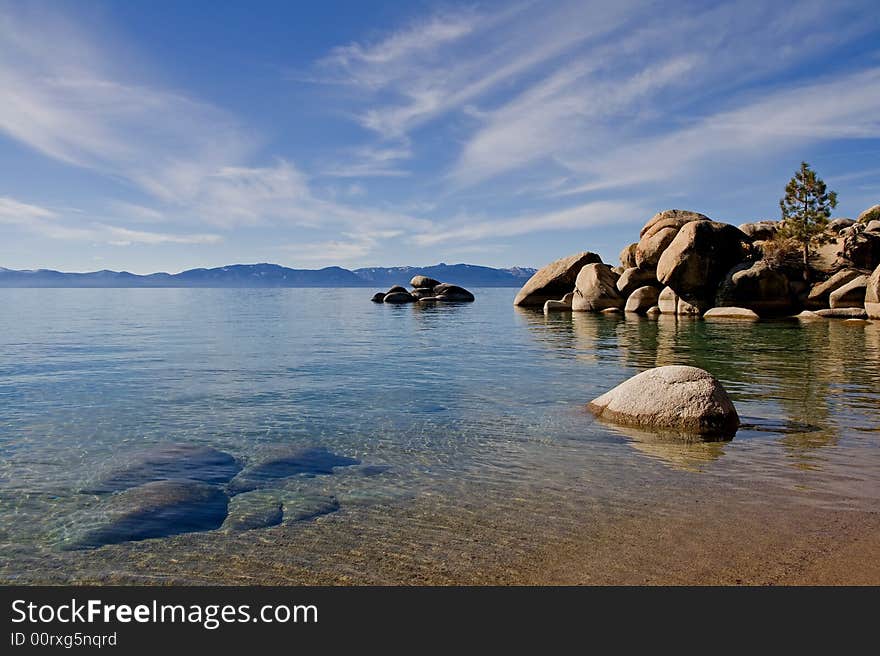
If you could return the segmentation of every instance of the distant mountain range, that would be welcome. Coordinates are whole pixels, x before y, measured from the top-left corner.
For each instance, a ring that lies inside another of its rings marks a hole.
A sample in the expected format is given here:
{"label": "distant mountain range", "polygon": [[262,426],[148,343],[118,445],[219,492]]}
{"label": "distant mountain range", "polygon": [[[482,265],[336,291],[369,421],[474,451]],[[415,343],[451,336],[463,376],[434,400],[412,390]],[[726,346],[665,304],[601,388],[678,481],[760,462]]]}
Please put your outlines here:
{"label": "distant mountain range", "polygon": [[262,263],[247,265],[233,265],[208,269],[191,269],[177,274],[159,273],[143,275],[105,270],[86,273],[67,273],[51,270],[13,270],[0,267],[0,287],[70,287],[85,288],[146,287],[374,287],[380,290],[396,284],[407,285],[414,275],[425,275],[438,280],[463,286],[482,287],[519,287],[534,273],[534,269],[515,267],[506,270],[466,264],[441,264],[423,267],[373,267],[350,270],[339,267],[329,267],[317,270],[295,269],[273,264]]}

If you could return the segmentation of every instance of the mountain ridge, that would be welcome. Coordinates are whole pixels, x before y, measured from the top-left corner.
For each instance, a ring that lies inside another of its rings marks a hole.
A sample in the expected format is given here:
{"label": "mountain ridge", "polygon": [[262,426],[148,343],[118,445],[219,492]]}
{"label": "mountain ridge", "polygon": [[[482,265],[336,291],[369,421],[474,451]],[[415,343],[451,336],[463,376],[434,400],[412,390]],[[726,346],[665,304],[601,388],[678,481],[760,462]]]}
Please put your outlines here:
{"label": "mountain ridge", "polygon": [[189,269],[176,274],[160,272],[140,275],[124,271],[104,270],[80,273],[63,272],[49,269],[17,270],[0,267],[0,288],[113,288],[214,287],[225,288],[300,287],[382,287],[398,284],[406,286],[414,275],[424,275],[446,282],[463,286],[506,287],[519,287],[534,273],[533,269],[518,267],[503,269],[466,264],[389,267],[367,267],[351,270],[336,266],[319,269],[295,269],[271,263],[225,265],[221,267]]}

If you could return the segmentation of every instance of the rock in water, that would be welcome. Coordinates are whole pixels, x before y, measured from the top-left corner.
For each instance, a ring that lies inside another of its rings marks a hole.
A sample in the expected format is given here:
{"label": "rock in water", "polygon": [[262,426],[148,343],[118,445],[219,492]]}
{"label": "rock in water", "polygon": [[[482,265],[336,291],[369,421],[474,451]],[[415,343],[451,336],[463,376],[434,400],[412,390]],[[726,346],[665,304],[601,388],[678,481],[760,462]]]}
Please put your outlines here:
{"label": "rock in water", "polygon": [[382,303],[384,302],[384,298],[386,294],[382,292],[377,292],[379,293],[374,294],[372,298],[371,299],[372,302],[377,303]]}
{"label": "rock in water", "polygon": [[702,315],[706,319],[719,318],[723,319],[758,320],[759,318],[758,314],[748,308],[729,306],[711,308]]}
{"label": "rock in water", "polygon": [[282,507],[282,501],[285,491],[271,489],[269,490],[255,490],[234,496],[229,503],[228,514],[222,526],[222,530],[233,531],[243,531],[269,527],[280,524],[283,518]]}
{"label": "rock in water", "polygon": [[853,318],[864,319],[868,317],[866,310],[863,308],[851,308],[822,309],[815,311],[815,314],[823,318],[846,319]]}
{"label": "rock in water", "polygon": [[865,309],[868,316],[873,319],[880,319],[880,264],[868,279],[866,288],[865,303]]}
{"label": "rock in water", "polygon": [[860,275],[829,294],[829,304],[831,309],[850,308],[860,308],[864,307],[866,296],[868,277],[864,275]]}
{"label": "rock in water", "polygon": [[572,311],[589,311],[598,312],[610,308],[622,309],[625,301],[616,288],[618,277],[607,264],[593,263],[583,267],[577,277],[572,305]]}
{"label": "rock in water", "polygon": [[445,283],[437,285],[433,288],[434,296],[438,301],[457,302],[473,302],[475,299],[472,293],[462,287],[450,284]]}
{"label": "rock in water", "polygon": [[434,296],[433,288],[415,288],[409,293],[414,297],[419,300],[423,298],[430,297]]}
{"label": "rock in water", "polygon": [[705,370],[693,367],[673,365],[655,368],[643,372],[631,378],[589,403],[588,407],[597,417],[617,423],[645,428],[672,430],[702,435],[729,436],[736,432],[739,425],[739,418],[734,406],[720,382]]}
{"label": "rock in water", "polygon": [[577,276],[583,267],[588,264],[601,262],[600,256],[591,252],[581,252],[581,253],[557,260],[537,271],[524,285],[515,298],[514,302],[516,306],[541,308],[547,300],[559,299],[574,289]]}
{"label": "rock in water", "polygon": [[421,275],[417,275],[411,279],[410,284],[413,288],[432,288],[442,283],[432,278],[425,276]]}
{"label": "rock in water", "polygon": [[297,475],[313,476],[333,474],[333,468],[360,464],[360,460],[338,455],[320,447],[296,449],[286,453],[279,454],[245,470],[230,483],[230,489],[234,492],[244,492],[266,486],[270,482]]}
{"label": "rock in water", "polygon": [[416,302],[418,299],[409,293],[405,291],[403,292],[395,292],[385,295],[384,299],[384,303],[393,304],[403,304]]}
{"label": "rock in water", "polygon": [[657,304],[658,300],[659,291],[656,287],[650,286],[645,286],[637,289],[630,295],[626,302],[625,309],[626,312],[633,312],[641,314],[645,314],[649,309]]}
{"label": "rock in water", "polygon": [[409,293],[407,289],[404,287],[399,285],[395,285],[390,288],[386,293],[386,295],[394,293]]}
{"label": "rock in water", "polygon": [[657,268],[657,277],[660,282],[672,288],[678,296],[693,305],[704,309],[712,306],[718,284],[733,267],[743,261],[749,253],[749,238],[735,226],[709,221],[693,221],[684,225],[661,256]]}
{"label": "rock in water", "polygon": [[97,507],[76,515],[70,525],[69,537],[61,544],[63,549],[81,549],[94,548],[109,544],[161,537],[184,533],[217,529],[222,525],[227,514],[228,497],[220,488],[202,482],[187,480],[166,480],[150,482],[107,497]]}
{"label": "rock in water", "polygon": [[96,481],[83,487],[82,492],[96,494],[109,493],[160,480],[185,479],[218,484],[225,483],[232,479],[241,469],[241,465],[229,454],[211,447],[189,444],[165,444],[145,449],[139,449],[122,457],[109,471],[99,476]]}
{"label": "rock in water", "polygon": [[564,296],[561,300],[550,300],[546,301],[543,309],[545,314],[554,311],[571,311],[573,298],[574,294],[571,292]]}
{"label": "rock in water", "polygon": [[289,493],[285,498],[283,504],[283,523],[287,525],[297,522],[309,520],[338,511],[341,506],[335,497],[322,495],[297,495]]}

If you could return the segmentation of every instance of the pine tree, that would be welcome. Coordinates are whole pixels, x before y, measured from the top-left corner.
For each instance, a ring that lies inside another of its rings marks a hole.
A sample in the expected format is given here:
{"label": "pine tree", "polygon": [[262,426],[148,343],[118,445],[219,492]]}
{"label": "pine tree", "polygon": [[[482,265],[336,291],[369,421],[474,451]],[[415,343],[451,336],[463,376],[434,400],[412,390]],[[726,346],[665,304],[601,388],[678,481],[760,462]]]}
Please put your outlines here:
{"label": "pine tree", "polygon": [[837,196],[835,192],[828,192],[824,181],[816,175],[807,162],[802,162],[800,168],[788,183],[785,190],[785,196],[779,201],[784,224],[779,236],[795,240],[802,246],[805,276],[808,272],[808,265],[811,245],[820,245],[831,240],[825,232],[832,209],[837,206]]}

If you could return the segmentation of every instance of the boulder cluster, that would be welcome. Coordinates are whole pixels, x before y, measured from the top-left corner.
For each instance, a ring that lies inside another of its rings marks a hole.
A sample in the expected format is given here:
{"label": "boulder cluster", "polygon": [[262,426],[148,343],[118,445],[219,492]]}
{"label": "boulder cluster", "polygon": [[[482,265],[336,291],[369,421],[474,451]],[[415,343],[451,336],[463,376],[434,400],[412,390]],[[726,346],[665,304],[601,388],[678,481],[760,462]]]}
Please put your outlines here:
{"label": "boulder cluster", "polygon": [[418,274],[411,279],[410,284],[413,289],[409,290],[402,286],[393,286],[386,292],[379,292],[374,295],[371,300],[376,303],[404,304],[408,303],[463,302],[472,302],[476,299],[472,293],[460,286],[440,282],[434,279]]}
{"label": "boulder cluster", "polygon": [[581,311],[611,313],[629,312],[652,316],[663,314],[726,318],[753,319],[768,316],[830,317],[854,319],[880,318],[880,204],[863,212],[856,220],[840,218],[829,222],[822,246],[813,252],[807,270],[795,245],[779,237],[782,221],[760,221],[736,226],[719,222],[694,211],[673,209],[659,212],[643,226],[638,241],[622,249],[619,266],[606,265],[596,253],[582,252],[556,261],[537,271],[516,296],[515,305],[554,311]]}

